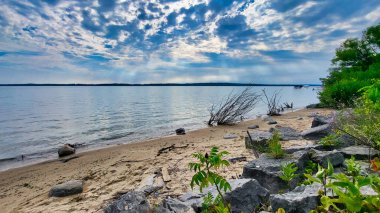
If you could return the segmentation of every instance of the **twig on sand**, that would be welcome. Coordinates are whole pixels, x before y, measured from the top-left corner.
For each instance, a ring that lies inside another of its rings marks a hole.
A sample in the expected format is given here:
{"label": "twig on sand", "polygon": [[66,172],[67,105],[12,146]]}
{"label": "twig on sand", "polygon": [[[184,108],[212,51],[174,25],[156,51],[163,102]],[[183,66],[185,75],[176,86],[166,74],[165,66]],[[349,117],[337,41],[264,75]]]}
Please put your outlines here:
{"label": "twig on sand", "polygon": [[173,144],[167,147],[164,147],[160,149],[159,150],[157,156],[159,156],[164,153],[166,153],[175,149],[182,148],[186,148],[190,145],[188,144],[187,144],[183,146],[175,146],[175,144]]}

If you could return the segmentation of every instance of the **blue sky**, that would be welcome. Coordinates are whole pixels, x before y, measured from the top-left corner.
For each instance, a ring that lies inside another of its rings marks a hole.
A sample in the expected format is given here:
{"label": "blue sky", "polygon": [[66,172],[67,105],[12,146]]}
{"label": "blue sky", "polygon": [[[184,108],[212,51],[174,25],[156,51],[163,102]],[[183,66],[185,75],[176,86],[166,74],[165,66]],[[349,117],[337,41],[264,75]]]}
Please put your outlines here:
{"label": "blue sky", "polygon": [[0,0],[0,83],[108,83],[112,82],[129,83],[163,83],[210,82],[281,83],[319,83],[319,77],[325,77],[335,50],[343,40],[349,37],[359,37],[365,28],[380,23],[380,0],[318,0],[312,1],[290,0],[250,0],[246,1],[212,0],[154,0],[150,1],[126,0],[36,0],[22,1]]}

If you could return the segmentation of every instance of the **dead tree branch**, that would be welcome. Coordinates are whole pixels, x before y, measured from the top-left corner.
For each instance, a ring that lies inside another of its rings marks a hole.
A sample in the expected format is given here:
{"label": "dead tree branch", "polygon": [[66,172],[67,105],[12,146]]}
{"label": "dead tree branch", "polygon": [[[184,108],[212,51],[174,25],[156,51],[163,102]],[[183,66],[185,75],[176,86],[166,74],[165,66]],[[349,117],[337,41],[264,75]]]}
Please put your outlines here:
{"label": "dead tree branch", "polygon": [[245,89],[240,93],[235,93],[231,92],[225,100],[221,102],[218,106],[212,105],[209,110],[210,116],[208,123],[209,126],[218,125],[233,125],[245,115],[253,109],[257,103],[260,96],[255,93],[251,91],[251,87]]}
{"label": "dead tree branch", "polygon": [[265,90],[265,89],[262,90],[263,96],[262,100],[267,106],[267,115],[273,116],[280,115],[280,112],[283,111],[283,110],[280,103],[281,96],[280,98],[280,91],[275,91],[271,97],[268,96]]}

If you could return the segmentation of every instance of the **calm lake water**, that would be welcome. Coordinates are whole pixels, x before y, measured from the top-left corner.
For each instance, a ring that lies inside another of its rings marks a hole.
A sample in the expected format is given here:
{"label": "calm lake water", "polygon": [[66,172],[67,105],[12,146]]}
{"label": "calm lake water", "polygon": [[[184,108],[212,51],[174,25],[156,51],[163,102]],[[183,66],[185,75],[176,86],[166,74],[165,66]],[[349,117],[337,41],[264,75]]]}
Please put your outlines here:
{"label": "calm lake water", "polygon": [[[174,134],[176,128],[184,127],[187,131],[206,127],[205,123],[208,118],[208,109],[213,103],[217,103],[232,91],[241,91],[245,87],[192,87],[188,86],[180,87],[157,87],[153,86],[139,87],[71,87],[67,86],[47,87],[28,87],[0,87],[0,170],[57,157],[56,151],[58,147],[66,143],[83,144],[82,150],[98,148],[106,146],[136,141]],[[309,104],[318,102],[317,95],[319,87],[312,87],[297,89],[290,87],[266,87],[267,93],[271,94],[276,91],[281,91],[281,102],[293,102],[296,108],[301,108]],[[256,115],[265,113],[265,106],[262,102],[248,116],[252,118]],[[259,93],[265,87],[254,87],[253,90]],[[23,154],[25,160],[20,160]]]}

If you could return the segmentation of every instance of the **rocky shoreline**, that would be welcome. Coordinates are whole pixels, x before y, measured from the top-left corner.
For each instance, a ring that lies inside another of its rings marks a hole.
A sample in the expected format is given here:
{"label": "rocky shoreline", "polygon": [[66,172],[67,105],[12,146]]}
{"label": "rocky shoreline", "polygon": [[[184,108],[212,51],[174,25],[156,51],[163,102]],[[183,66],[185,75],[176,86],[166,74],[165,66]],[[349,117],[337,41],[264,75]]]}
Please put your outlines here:
{"label": "rocky shoreline", "polygon": [[[117,212],[127,206],[134,212],[133,208],[140,208],[158,212],[197,212],[204,193],[213,189],[208,189],[200,193],[196,190],[192,191],[189,186],[192,174],[187,165],[191,160],[191,154],[197,151],[206,151],[213,146],[217,146],[232,153],[228,157],[232,165],[220,173],[229,180],[234,189],[226,195],[231,202],[234,212],[242,210],[248,213],[250,209],[260,208],[264,201],[268,202],[272,197],[278,199],[275,195],[284,185],[278,178],[278,170],[280,165],[286,161],[298,162],[301,166],[306,159],[311,159],[311,154],[316,155],[312,159],[322,163],[325,158],[324,152],[329,156],[348,156],[350,149],[343,150],[331,151],[324,150],[315,145],[316,139],[304,139],[313,133],[306,134],[316,116],[323,116],[332,115],[333,110],[325,109],[306,109],[271,118],[278,123],[271,125],[267,117],[241,123],[235,126],[221,126],[199,130],[181,135],[163,138],[143,143],[126,145],[85,153],[73,154],[68,161],[50,162],[12,170],[0,173],[0,186],[4,192],[4,196],[0,197],[0,204],[5,207],[5,212],[39,212],[47,209],[57,212],[69,210],[73,212]],[[270,161],[264,153],[255,160],[254,151],[247,144],[247,129],[252,139],[265,140],[265,134],[270,135],[276,130],[282,133],[282,144],[287,153],[287,157],[282,160]],[[254,176],[252,171],[258,171],[258,164],[263,177]],[[167,147],[173,147],[166,150],[159,155],[159,151]],[[12,202],[16,196],[20,199],[16,202]],[[313,128],[321,128],[323,124]],[[298,184],[294,183],[292,189]],[[294,189],[300,191],[309,190]]]}

